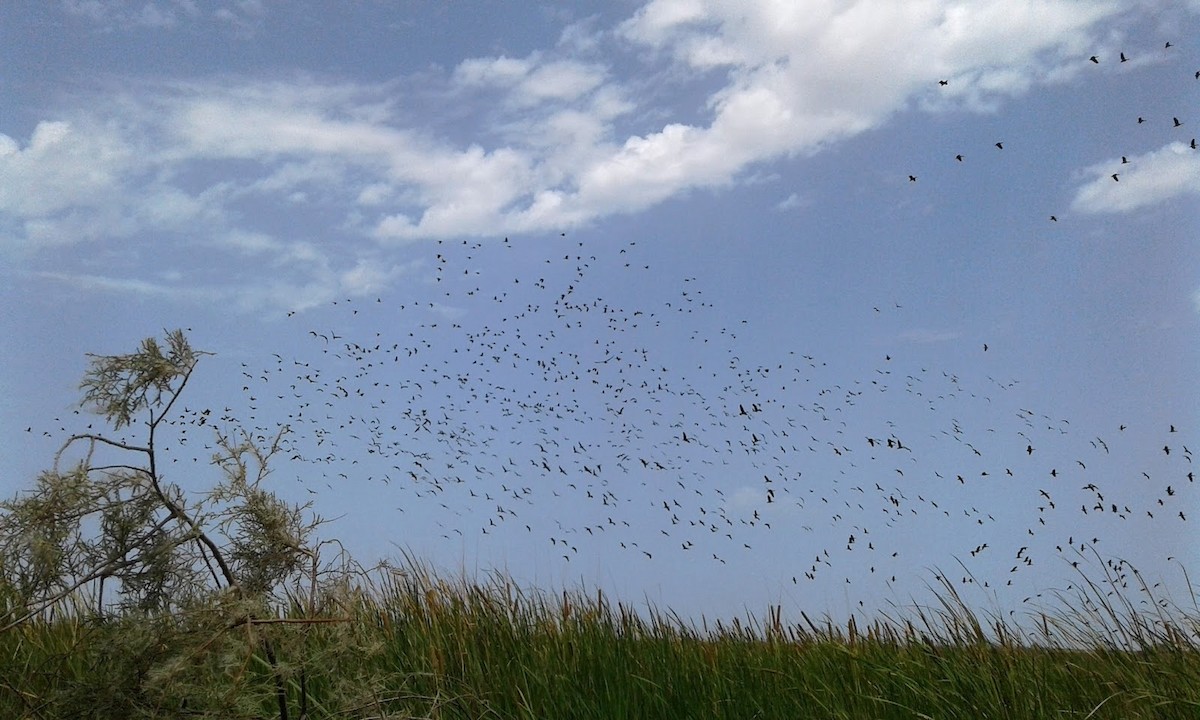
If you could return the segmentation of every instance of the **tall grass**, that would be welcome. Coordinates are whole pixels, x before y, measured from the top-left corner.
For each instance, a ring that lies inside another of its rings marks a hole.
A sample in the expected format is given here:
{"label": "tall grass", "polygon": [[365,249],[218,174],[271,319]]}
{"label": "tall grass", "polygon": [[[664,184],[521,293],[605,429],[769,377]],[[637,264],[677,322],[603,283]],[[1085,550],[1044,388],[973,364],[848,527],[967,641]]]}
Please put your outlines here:
{"label": "tall grass", "polygon": [[242,632],[272,632],[295,715],[313,718],[972,718],[1200,718],[1200,612],[1157,601],[1149,607],[1094,581],[1021,627],[971,611],[948,582],[939,585],[934,604],[873,619],[784,621],[781,608],[771,607],[761,616],[696,625],[654,608],[643,613],[598,593],[529,591],[498,575],[484,581],[448,580],[413,561],[325,589],[321,597],[277,608],[277,622],[233,629],[205,624],[202,609],[174,629],[187,657],[149,641],[164,636],[145,629],[163,618],[137,617],[98,619],[84,611],[85,602],[58,618],[42,618],[0,635],[0,717],[278,717],[269,692],[268,665],[255,655],[256,643],[237,644]]}

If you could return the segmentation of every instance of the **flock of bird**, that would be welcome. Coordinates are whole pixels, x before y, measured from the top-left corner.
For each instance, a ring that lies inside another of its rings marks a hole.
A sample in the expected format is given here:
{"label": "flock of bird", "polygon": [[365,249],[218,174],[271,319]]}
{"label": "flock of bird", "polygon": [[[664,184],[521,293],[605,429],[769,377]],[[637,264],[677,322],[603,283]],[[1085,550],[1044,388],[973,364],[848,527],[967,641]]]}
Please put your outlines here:
{"label": "flock of bird", "polygon": [[[284,322],[307,341],[307,353],[240,362],[243,402],[232,402],[221,411],[184,404],[174,453],[206,447],[208,427],[240,424],[267,438],[279,423],[290,428],[276,477],[295,476],[316,497],[361,485],[396,509],[395,541],[406,544],[409,520],[435,523],[442,540],[454,543],[520,543],[568,565],[598,549],[627,553],[630,561],[728,564],[769,551],[786,583],[894,581],[930,562],[915,550],[926,537],[941,556],[962,562],[961,582],[999,588],[1039,566],[1075,564],[1093,552],[1104,554],[1118,580],[1129,576],[1116,556],[1129,549],[1103,539],[1128,522],[1132,538],[1168,523],[1185,523],[1195,502],[1193,456],[1182,426],[1139,428],[1098,420],[1092,430],[1023,402],[1019,380],[997,378],[987,344],[976,348],[979,364],[962,371],[906,360],[902,349],[879,353],[859,375],[823,360],[819,339],[807,348],[780,348],[769,356],[749,357],[739,339],[753,321],[729,318],[698,277],[679,277],[647,258],[645,239],[579,241],[564,234],[551,238],[439,241],[429,249],[425,279],[402,293],[338,298],[319,311],[289,312]],[[885,299],[861,313],[864,326],[905,322],[903,303]],[[977,568],[1004,568],[1000,577],[974,572]]]}
{"label": "flock of bird", "polygon": [[[241,367],[250,415],[219,420],[288,425],[293,432],[285,451],[314,496],[366,482],[396,504],[397,518],[434,516],[441,539],[454,543],[541,544],[543,552],[569,564],[606,548],[651,563],[677,554],[689,562],[732,563],[781,543],[795,552],[780,576],[797,585],[827,576],[848,584],[863,576],[891,584],[930,560],[913,549],[913,538],[946,532],[955,543],[936,547],[964,563],[961,582],[1001,588],[1038,563],[1077,564],[1093,552],[1110,555],[1111,571],[1124,582],[1129,572],[1116,558],[1131,548],[1105,543],[1117,523],[1130,523],[1130,537],[1153,537],[1155,524],[1187,522],[1193,487],[1192,451],[1173,425],[1147,429],[1159,444],[1152,454],[1128,439],[1130,429],[1116,422],[1099,434],[1082,434],[1066,419],[1017,404],[1019,381],[913,364],[889,353],[878,357],[869,375],[854,378],[822,361],[818,347],[747,360],[739,339],[751,321],[725,325],[696,277],[672,277],[643,258],[638,241],[584,243],[560,237],[551,242],[540,239],[437,243],[425,299],[395,305],[381,297],[338,299],[328,327],[311,328],[301,314],[287,320],[309,339],[311,354]],[[629,283],[657,287],[658,302],[629,308],[608,294],[623,275]],[[864,323],[901,321],[905,308],[894,302],[866,310]],[[1003,578],[989,577],[970,566],[975,561],[1006,565]],[[396,542],[408,542],[403,518],[394,527]],[[977,348],[982,366],[989,347]]]}

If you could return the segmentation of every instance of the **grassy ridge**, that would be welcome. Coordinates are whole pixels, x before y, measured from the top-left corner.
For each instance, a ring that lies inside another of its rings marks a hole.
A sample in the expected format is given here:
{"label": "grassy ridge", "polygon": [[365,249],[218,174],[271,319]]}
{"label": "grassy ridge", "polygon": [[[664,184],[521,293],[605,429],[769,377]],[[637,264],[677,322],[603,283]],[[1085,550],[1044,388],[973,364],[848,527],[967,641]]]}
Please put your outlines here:
{"label": "grassy ridge", "polygon": [[[269,664],[261,656],[255,633],[270,634],[288,690],[290,717],[329,718],[753,718],[1200,718],[1200,659],[1197,616],[1122,616],[1121,605],[1080,597],[1084,612],[1043,617],[1042,638],[1031,638],[999,625],[985,626],[946,586],[937,611],[921,611],[915,618],[836,627],[828,623],[783,624],[777,608],[761,620],[735,621],[701,629],[664,613],[638,614],[599,595],[526,593],[502,577],[488,583],[448,582],[414,566],[364,585],[327,588],[319,601],[277,610],[274,619],[238,625],[236,608],[193,607],[171,617],[87,618],[85,612],[29,623],[0,634],[0,717],[279,717]],[[1103,616],[1125,619],[1130,648],[1118,648],[1112,629],[1096,630]]]}

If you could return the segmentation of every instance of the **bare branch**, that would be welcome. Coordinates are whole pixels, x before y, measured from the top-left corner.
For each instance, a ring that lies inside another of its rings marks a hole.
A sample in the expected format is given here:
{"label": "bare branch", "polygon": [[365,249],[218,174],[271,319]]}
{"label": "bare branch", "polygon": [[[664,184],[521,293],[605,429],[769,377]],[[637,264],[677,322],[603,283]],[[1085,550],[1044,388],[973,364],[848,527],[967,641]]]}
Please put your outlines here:
{"label": "bare branch", "polygon": [[[91,433],[83,433],[70,436],[60,447],[55,454],[52,467],[57,472],[58,466],[61,456],[68,448],[72,444],[79,440],[90,440],[93,446],[95,442],[98,442],[124,450],[146,453],[150,453],[150,448],[131,445],[112,440],[103,436]],[[88,456],[89,460],[92,453],[92,449],[89,449]]]}

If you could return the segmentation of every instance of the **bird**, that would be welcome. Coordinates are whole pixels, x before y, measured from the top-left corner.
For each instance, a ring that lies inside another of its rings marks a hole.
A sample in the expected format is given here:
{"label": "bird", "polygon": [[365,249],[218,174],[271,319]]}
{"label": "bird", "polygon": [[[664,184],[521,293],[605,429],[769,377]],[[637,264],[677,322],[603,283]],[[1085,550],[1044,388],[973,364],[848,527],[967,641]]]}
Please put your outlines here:
{"label": "bird", "polygon": [[1115,173],[1111,175],[1112,179],[1116,182],[1119,182],[1119,173]]}
{"label": "bird", "polygon": [[1182,123],[1177,117],[1173,117],[1174,128],[1175,127],[1179,127],[1183,124]]}
{"label": "bird", "polygon": [[1002,150],[1003,148],[1003,143],[1002,141],[1000,142],[996,142],[995,145],[997,148]]}
{"label": "bird", "polygon": [[1122,51],[1120,54],[1120,62],[1124,63],[1128,61],[1128,59]]}
{"label": "bird", "polygon": [[1092,55],[1089,59],[1092,63],[1098,64],[1099,63],[1099,59],[1096,55]]}

